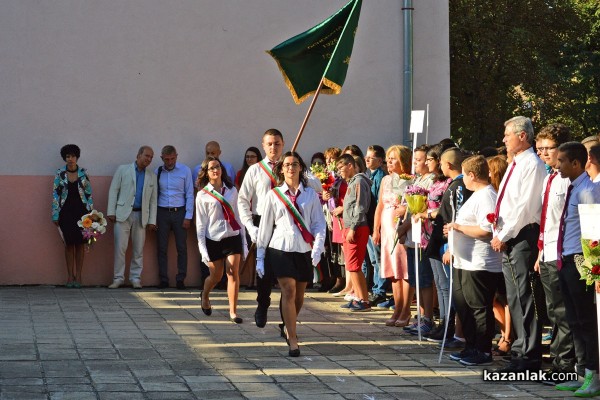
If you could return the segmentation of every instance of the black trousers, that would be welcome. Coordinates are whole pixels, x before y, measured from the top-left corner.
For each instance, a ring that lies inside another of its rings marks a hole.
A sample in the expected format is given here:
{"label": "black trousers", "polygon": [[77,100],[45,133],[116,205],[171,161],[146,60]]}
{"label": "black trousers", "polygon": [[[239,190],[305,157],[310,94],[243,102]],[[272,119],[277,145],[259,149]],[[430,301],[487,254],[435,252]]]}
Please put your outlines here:
{"label": "black trousers", "polygon": [[563,293],[563,297],[565,305],[567,321],[572,333],[574,348],[577,360],[579,374],[583,374],[583,368],[598,371],[598,335],[597,316],[594,303],[595,295],[595,291],[594,286],[587,286],[583,279],[582,281],[579,273],[576,268],[573,256],[563,256],[562,269],[558,272],[560,287]]}
{"label": "black trousers", "polygon": [[523,228],[516,237],[507,242],[507,248],[503,256],[503,270],[506,287],[507,300],[512,320],[512,324],[516,334],[516,338],[511,347],[512,361],[517,362],[524,367],[535,369],[540,367],[541,361],[541,327],[536,308],[535,299],[532,286],[534,267],[538,254],[537,242],[539,234],[539,224],[530,224]]}
{"label": "black trousers", "polygon": [[157,248],[157,252],[159,268],[159,277],[161,282],[169,283],[168,270],[168,259],[167,255],[170,232],[173,231],[174,233],[177,252],[177,264],[178,272],[176,276],[176,281],[183,281],[187,273],[187,237],[188,231],[182,227],[184,221],[186,212],[185,207],[181,207],[176,211],[170,211],[164,208],[158,207],[157,212],[157,240],[158,244]]}
{"label": "black trousers", "polygon": [[485,353],[492,353],[492,342],[495,332],[495,320],[493,312],[493,300],[498,287],[498,282],[503,279],[502,272],[473,271],[458,269],[453,269],[453,286],[452,290],[453,302],[458,316],[461,322],[467,348],[474,348]]}
{"label": "black trousers", "polygon": [[556,261],[541,262],[539,263],[540,269],[540,277],[544,290],[548,317],[553,327],[553,338],[550,347],[550,354],[553,359],[552,366],[557,369],[569,371],[573,370],[576,362],[572,333],[566,318],[566,310],[562,291],[560,285]]}
{"label": "black trousers", "polygon": [[[265,270],[262,278],[257,277],[257,298],[258,308],[263,310],[267,310],[270,306],[271,302],[271,295],[274,278],[272,266],[267,262],[268,258],[265,258],[264,263]],[[259,215],[253,215],[253,221],[254,225],[258,227],[261,219]]]}

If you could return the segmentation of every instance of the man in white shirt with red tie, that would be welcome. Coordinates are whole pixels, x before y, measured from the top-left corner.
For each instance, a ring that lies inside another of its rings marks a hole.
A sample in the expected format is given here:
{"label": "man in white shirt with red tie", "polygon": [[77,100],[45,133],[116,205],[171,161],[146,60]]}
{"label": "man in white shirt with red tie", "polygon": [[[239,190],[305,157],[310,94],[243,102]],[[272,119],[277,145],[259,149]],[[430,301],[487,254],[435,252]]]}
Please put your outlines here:
{"label": "man in white shirt with red tie", "polygon": [[575,257],[582,254],[580,215],[578,208],[579,204],[589,204],[600,203],[600,187],[591,181],[588,174],[585,170],[588,154],[584,145],[577,142],[569,142],[561,145],[558,149],[558,160],[560,175],[564,178],[568,178],[571,183],[568,188],[564,205],[559,224],[559,235],[557,243],[557,265],[560,287],[563,294],[565,304],[567,321],[572,332],[577,362],[577,372],[583,379],[558,384],[555,389],[567,391],[575,391],[574,395],[578,397],[591,397],[600,395],[600,381],[598,377],[598,336],[597,316],[594,307],[595,294],[593,287],[587,287],[576,267]]}
{"label": "man in white shirt with red tie", "polygon": [[544,179],[547,174],[544,164],[533,150],[534,132],[530,118],[519,116],[506,121],[503,141],[509,153],[513,154],[513,160],[502,180],[496,204],[493,238],[491,244],[494,250],[503,252],[503,270],[510,313],[517,338],[512,345],[510,363],[498,372],[523,372],[527,370],[539,370],[542,356],[541,347],[541,328],[537,316],[535,300],[531,283],[533,278],[534,266],[538,256],[539,225],[542,203],[540,195]]}
{"label": "man in white shirt with red tie", "polygon": [[[278,129],[269,129],[263,134],[262,145],[265,155],[262,161],[251,166],[247,171],[238,196],[238,209],[241,221],[253,242],[256,243],[260,219],[264,211],[265,197],[275,185],[276,181],[272,171],[276,163],[280,161],[284,146],[283,136]],[[255,322],[258,328],[262,328],[266,325],[268,309],[271,301],[270,297],[274,278],[271,266],[265,261],[263,278],[257,277],[257,300],[258,304],[255,314]]]}
{"label": "man in white shirt with red tie", "polygon": [[540,234],[538,240],[539,257],[534,269],[539,273],[544,290],[548,317],[552,325],[553,337],[550,346],[550,355],[553,363],[546,376],[549,380],[543,383],[554,385],[563,381],[558,378],[565,376],[551,373],[573,372],[575,364],[575,354],[571,331],[566,319],[563,295],[560,289],[557,266],[557,244],[560,219],[564,205],[567,190],[570,183],[570,179],[561,177],[558,171],[558,146],[570,140],[570,130],[565,124],[554,123],[544,127],[536,137],[537,151],[543,161],[552,168],[552,172],[545,178],[541,194],[542,202],[542,208],[540,224]]}

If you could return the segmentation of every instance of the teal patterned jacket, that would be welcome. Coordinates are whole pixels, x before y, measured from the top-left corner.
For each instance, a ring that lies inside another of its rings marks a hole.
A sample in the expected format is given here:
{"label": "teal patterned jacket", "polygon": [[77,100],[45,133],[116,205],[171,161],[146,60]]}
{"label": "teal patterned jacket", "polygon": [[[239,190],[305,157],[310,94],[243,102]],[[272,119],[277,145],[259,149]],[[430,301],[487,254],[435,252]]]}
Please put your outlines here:
{"label": "teal patterned jacket", "polygon": [[[67,198],[68,192],[68,180],[66,166],[66,165],[57,170],[54,181],[53,190],[52,213],[52,221],[58,221],[60,212]],[[78,189],[80,197],[87,210],[91,211],[93,208],[92,187],[87,172],[84,168],[78,168]]]}

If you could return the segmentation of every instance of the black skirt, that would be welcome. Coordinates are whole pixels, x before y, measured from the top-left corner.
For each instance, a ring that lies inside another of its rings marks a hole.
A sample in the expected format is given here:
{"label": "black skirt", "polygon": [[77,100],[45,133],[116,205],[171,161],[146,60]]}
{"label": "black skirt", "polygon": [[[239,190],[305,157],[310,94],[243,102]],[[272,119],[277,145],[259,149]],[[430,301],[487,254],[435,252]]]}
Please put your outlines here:
{"label": "black skirt", "polygon": [[313,282],[313,270],[311,256],[310,252],[303,253],[295,252],[286,252],[267,247],[265,258],[265,263],[271,266],[274,274],[276,278],[289,277],[294,279],[299,282]]}
{"label": "black skirt", "polygon": [[225,258],[230,255],[237,254],[242,254],[242,244],[241,235],[237,235],[225,238],[219,241],[214,241],[206,238],[206,245],[208,253],[209,259],[211,262],[220,260]]}

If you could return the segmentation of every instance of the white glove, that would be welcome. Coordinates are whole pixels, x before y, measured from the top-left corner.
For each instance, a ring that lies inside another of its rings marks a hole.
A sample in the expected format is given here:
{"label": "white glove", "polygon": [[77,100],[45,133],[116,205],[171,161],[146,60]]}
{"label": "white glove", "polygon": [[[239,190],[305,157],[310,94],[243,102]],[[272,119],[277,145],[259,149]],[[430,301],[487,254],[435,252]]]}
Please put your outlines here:
{"label": "white glove", "polygon": [[243,248],[243,258],[245,261],[248,257],[249,251],[248,247],[244,245]]}
{"label": "white glove", "polygon": [[313,250],[312,255],[311,253],[312,265],[316,267],[319,263],[321,259],[321,254]]}
{"label": "white glove", "polygon": [[248,230],[248,235],[249,233],[252,242],[255,243],[257,242],[258,229],[259,228],[255,226],[251,226]]}
{"label": "white glove", "polygon": [[261,258],[257,258],[256,261],[256,271],[259,277],[259,278],[263,278],[265,273],[264,261],[265,260]]}

